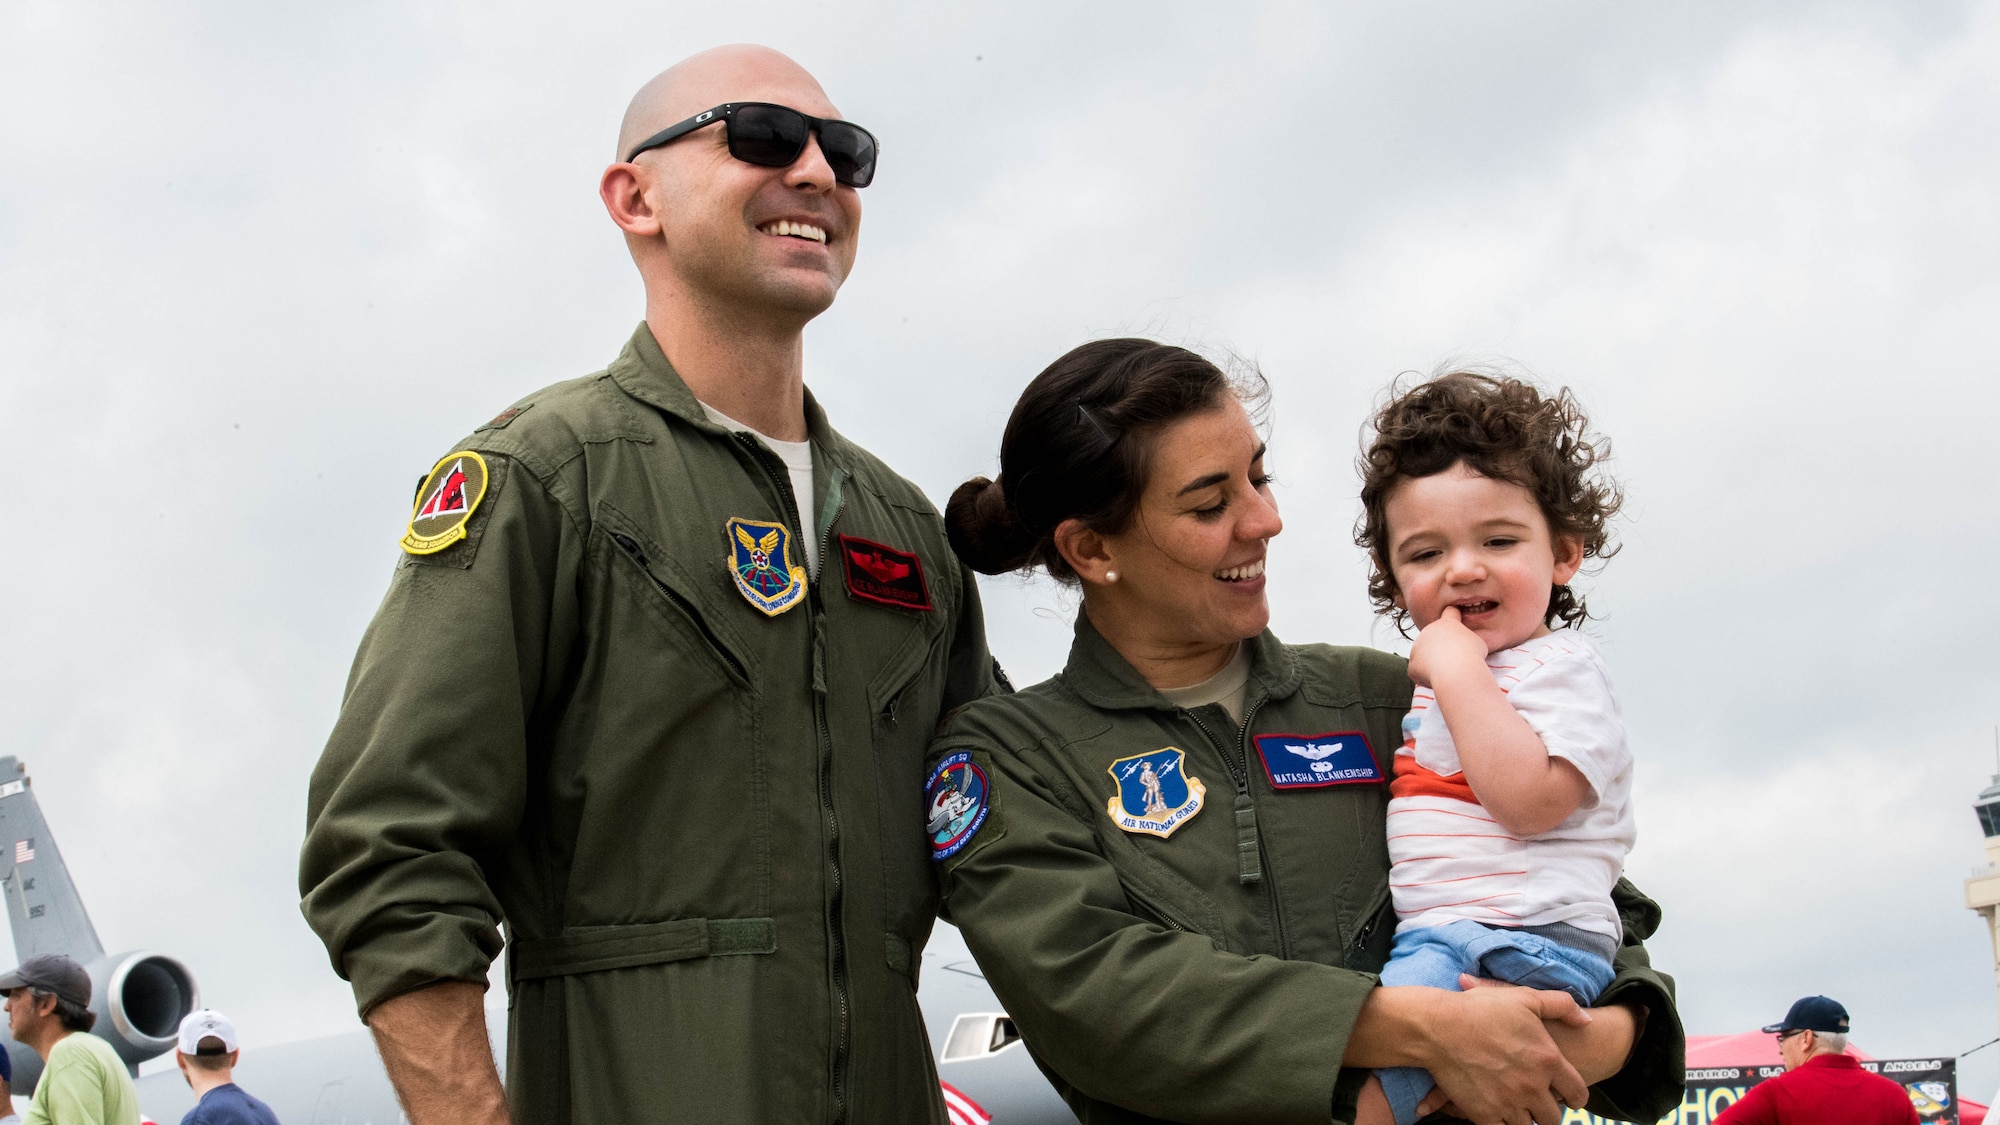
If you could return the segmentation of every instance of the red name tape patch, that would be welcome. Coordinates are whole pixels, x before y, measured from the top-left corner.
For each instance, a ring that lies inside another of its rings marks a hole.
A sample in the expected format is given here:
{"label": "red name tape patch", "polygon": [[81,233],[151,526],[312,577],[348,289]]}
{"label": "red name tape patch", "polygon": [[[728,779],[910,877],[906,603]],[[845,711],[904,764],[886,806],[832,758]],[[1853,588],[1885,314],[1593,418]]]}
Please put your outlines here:
{"label": "red name tape patch", "polygon": [[933,607],[919,557],[915,554],[856,537],[840,535],[839,540],[848,594],[858,599],[894,607],[929,612]]}

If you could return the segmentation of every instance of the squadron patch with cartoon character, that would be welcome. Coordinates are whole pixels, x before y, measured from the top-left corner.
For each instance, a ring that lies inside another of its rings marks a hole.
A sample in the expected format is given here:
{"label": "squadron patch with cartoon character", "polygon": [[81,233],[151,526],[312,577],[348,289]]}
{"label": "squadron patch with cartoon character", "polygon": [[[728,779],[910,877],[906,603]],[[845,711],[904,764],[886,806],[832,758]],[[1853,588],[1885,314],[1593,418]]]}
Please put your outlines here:
{"label": "squadron patch with cartoon character", "polygon": [[775,616],[797,605],[808,590],[806,567],[792,563],[792,538],[790,530],[782,524],[736,518],[730,518],[724,526],[731,550],[730,570],[736,587],[749,603],[767,616]]}
{"label": "squadron patch with cartoon character", "polygon": [[1166,838],[1200,811],[1205,803],[1205,784],[1185,772],[1185,752],[1174,746],[1143,754],[1119,759],[1106,768],[1120,788],[1118,794],[1109,800],[1106,811],[1117,826],[1126,832],[1150,834]]}
{"label": "squadron patch with cartoon character", "polygon": [[946,756],[933,770],[926,784],[925,795],[927,810],[926,830],[934,860],[943,860],[962,849],[985,822],[990,808],[990,786],[985,772],[971,760],[971,753],[961,751]]}
{"label": "squadron patch with cartoon character", "polygon": [[467,536],[466,526],[477,507],[486,494],[490,477],[487,466],[480,454],[469,450],[448,454],[436,464],[419,488],[412,516],[400,545],[410,555],[428,555],[441,551]]}
{"label": "squadron patch with cartoon character", "polygon": [[1270,734],[1253,736],[1272,788],[1278,790],[1298,789],[1350,784],[1380,783],[1384,779],[1365,734],[1355,730],[1312,735]]}

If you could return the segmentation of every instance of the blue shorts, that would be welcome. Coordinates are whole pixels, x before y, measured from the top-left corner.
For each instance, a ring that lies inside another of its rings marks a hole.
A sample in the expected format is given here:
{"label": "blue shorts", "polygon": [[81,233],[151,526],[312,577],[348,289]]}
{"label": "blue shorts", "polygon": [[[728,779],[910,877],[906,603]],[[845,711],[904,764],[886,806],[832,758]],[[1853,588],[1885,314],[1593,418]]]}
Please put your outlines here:
{"label": "blue shorts", "polygon": [[[1466,919],[1440,926],[1420,928],[1397,933],[1389,962],[1379,974],[1384,986],[1425,986],[1459,991],[1458,977],[1462,973],[1542,990],[1567,991],[1581,1005],[1591,1005],[1616,975],[1610,961],[1592,952],[1568,946],[1535,932],[1490,927]],[[1409,1125],[1417,1119],[1416,1107],[1435,1085],[1430,1075],[1423,1068],[1401,1067],[1375,1071],[1400,1125]]]}

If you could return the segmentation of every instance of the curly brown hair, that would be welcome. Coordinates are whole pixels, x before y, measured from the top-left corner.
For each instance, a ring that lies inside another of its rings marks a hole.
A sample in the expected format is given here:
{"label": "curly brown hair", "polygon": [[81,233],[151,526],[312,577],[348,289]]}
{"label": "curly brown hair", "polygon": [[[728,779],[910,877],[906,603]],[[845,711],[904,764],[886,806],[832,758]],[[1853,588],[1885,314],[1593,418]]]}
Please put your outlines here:
{"label": "curly brown hair", "polygon": [[[1400,629],[1408,615],[1393,604],[1397,589],[1391,566],[1386,501],[1398,482],[1442,473],[1461,463],[1485,477],[1515,483],[1531,492],[1555,537],[1581,543],[1584,558],[1608,558],[1617,552],[1608,525],[1623,503],[1622,489],[1599,469],[1610,454],[1609,440],[1591,431],[1583,410],[1567,387],[1550,396],[1521,379],[1468,370],[1455,370],[1404,389],[1401,380],[1390,388],[1391,399],[1371,421],[1372,436],[1357,463],[1362,479],[1363,514],[1355,529],[1355,542],[1370,553],[1368,593],[1378,612],[1395,616]],[[1584,602],[1567,584],[1553,587],[1544,622],[1576,625],[1588,616]]]}

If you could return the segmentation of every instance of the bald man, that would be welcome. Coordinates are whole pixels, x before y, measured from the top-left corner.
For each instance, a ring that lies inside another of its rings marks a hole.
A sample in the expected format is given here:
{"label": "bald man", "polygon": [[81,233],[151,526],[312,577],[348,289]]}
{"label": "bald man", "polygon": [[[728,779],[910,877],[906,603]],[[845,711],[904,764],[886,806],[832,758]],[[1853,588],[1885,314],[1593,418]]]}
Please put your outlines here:
{"label": "bald man", "polygon": [[[598,191],[645,283],[645,319],[607,369],[516,401],[438,460],[419,484],[389,591],[360,646],[337,723],[312,779],[300,877],[304,912],[354,993],[413,1124],[518,1122],[942,1122],[945,1118],[915,995],[917,963],[936,905],[920,806],[925,745],[942,711],[997,689],[972,580],[947,547],[937,513],[919,490],[833,430],[802,381],[802,328],[830,305],[855,261],[863,189],[875,174],[875,138],[845,121],[810,74],[770,49],[737,45],[690,57],[647,84],[632,102]],[[508,1079],[503,1093],[485,1029],[483,992],[504,925],[509,1004]]]}

